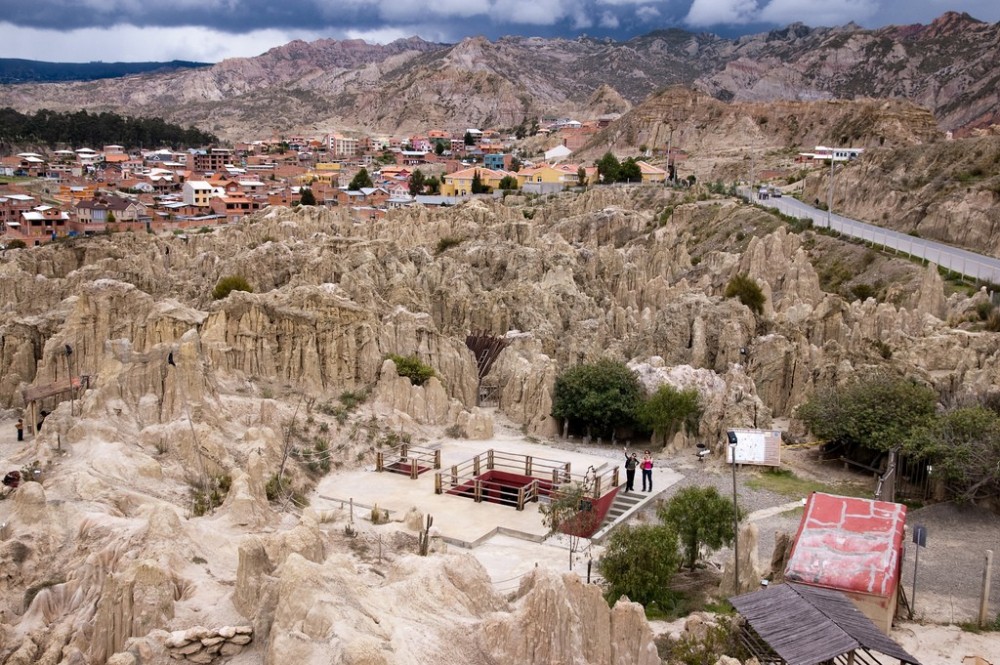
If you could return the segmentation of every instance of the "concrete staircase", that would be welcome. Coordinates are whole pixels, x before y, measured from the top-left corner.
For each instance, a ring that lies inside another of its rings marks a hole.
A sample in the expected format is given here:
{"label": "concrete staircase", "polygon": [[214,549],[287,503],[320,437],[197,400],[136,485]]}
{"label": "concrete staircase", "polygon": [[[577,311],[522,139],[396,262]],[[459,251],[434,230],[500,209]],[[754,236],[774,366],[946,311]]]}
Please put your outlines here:
{"label": "concrete staircase", "polygon": [[635,512],[652,498],[651,493],[627,492],[623,489],[617,493],[614,501],[597,530],[591,539],[595,542],[600,542],[610,533],[613,528],[628,516]]}

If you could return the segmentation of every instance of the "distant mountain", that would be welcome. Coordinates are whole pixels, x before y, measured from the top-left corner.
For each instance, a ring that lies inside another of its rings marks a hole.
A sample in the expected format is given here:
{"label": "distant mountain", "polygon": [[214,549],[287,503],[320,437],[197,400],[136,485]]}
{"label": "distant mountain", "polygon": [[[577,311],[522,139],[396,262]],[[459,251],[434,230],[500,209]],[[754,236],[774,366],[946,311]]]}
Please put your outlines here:
{"label": "distant mountain", "polygon": [[851,25],[833,28],[810,28],[800,25],[734,40],[676,30],[658,31],[622,42],[583,37],[576,40],[508,37],[493,41],[474,37],[453,45],[430,43],[416,37],[376,46],[357,40],[294,41],[253,58],[230,59],[212,66],[98,81],[0,86],[0,105],[23,111],[84,109],[164,117],[169,121],[198,127],[229,139],[356,129],[399,134],[431,127],[457,129],[473,126],[509,128],[544,115],[590,117],[614,111],[624,112],[670,85],[684,84],[724,101],[800,101],[871,98],[906,99],[930,109],[943,129],[963,131],[1000,122],[1000,24],[986,24],[963,14],[949,12],[928,25],[894,26],[870,31]]}
{"label": "distant mountain", "polygon": [[169,62],[109,63],[97,61],[86,63],[57,63],[20,59],[0,58],[0,84],[8,84],[50,82],[87,81],[106,79],[153,72],[162,72],[209,67],[211,63],[203,63],[174,60]]}

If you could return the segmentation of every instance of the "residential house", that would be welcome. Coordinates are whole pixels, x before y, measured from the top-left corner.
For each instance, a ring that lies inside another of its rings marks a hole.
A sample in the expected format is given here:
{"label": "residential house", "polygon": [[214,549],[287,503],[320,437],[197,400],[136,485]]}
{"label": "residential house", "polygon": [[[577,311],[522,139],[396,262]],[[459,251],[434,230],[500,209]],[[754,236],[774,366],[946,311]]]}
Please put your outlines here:
{"label": "residential house", "polygon": [[199,150],[193,153],[193,170],[204,173],[221,171],[225,168],[226,164],[231,163],[233,155],[231,149],[221,148],[213,148],[206,150]]}
{"label": "residential house", "polygon": [[21,231],[22,214],[32,209],[36,204],[36,198],[22,193],[12,193],[2,192],[0,196],[0,235],[10,232],[14,235],[19,235]]}
{"label": "residential house", "polygon": [[216,194],[216,189],[209,182],[202,180],[191,180],[184,183],[182,187],[182,199],[185,204],[201,207],[209,207],[211,198]]}
{"label": "residential house", "polygon": [[22,213],[21,218],[20,232],[22,237],[29,241],[33,240],[36,245],[41,244],[60,235],[66,235],[68,230],[69,214],[61,209],[45,205],[41,205]]}
{"label": "residential house", "polygon": [[359,155],[359,139],[341,134],[331,134],[328,140],[328,150],[331,155],[336,158],[350,158]]}
{"label": "residential house", "polygon": [[107,230],[112,223],[116,228],[121,229],[143,225],[151,219],[144,204],[138,201],[112,195],[103,194],[94,198],[81,200],[75,206],[75,213],[76,219],[70,225],[73,231],[89,235]]}
{"label": "residential house", "polygon": [[444,176],[440,194],[445,197],[466,196],[472,195],[472,182],[477,173],[483,186],[493,189],[499,188],[500,181],[505,177],[513,174],[507,172],[479,167],[469,167]]}
{"label": "residential house", "polygon": [[[523,167],[516,175],[522,190],[531,193],[549,193],[580,185],[579,173],[580,165],[564,163],[562,164],[546,164],[530,167]],[[597,167],[584,167],[584,185],[593,184],[597,177]]]}
{"label": "residential house", "polygon": [[647,183],[662,184],[666,182],[667,178],[667,170],[652,165],[642,160],[636,162],[640,169],[642,176],[642,182]]}

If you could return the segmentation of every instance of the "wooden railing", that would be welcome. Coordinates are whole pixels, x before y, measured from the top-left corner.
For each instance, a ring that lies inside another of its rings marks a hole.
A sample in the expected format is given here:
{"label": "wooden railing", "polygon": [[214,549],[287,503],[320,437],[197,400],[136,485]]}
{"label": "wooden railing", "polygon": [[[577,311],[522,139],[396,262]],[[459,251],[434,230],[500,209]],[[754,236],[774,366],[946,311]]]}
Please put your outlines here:
{"label": "wooden railing", "polygon": [[[485,496],[492,496],[495,491],[498,498],[506,494],[513,496],[516,489],[516,500],[512,498],[510,502],[522,511],[525,504],[544,496],[548,496],[560,486],[575,482],[585,484],[588,495],[596,499],[615,489],[620,484],[618,467],[614,466],[599,473],[592,466],[583,474],[573,474],[570,462],[561,461],[489,449],[460,464],[452,465],[448,471],[440,471],[435,474],[435,492],[439,494],[447,491],[468,494],[476,501],[481,502]],[[480,478],[489,471],[503,471],[533,479],[529,483],[514,488],[511,484]]]}
{"label": "wooden railing", "polygon": [[441,449],[433,449],[404,443],[397,447],[384,451],[377,451],[376,456],[376,472],[402,470],[408,466],[410,477],[415,480],[424,469],[441,469]]}

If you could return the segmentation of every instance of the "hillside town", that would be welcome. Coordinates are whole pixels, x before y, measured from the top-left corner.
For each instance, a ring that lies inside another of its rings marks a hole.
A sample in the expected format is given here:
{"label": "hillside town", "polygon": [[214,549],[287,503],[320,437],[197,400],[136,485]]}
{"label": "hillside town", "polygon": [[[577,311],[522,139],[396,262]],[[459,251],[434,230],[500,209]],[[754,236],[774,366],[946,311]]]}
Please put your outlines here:
{"label": "hillside town", "polygon": [[[0,186],[0,236],[5,244],[17,241],[36,246],[59,238],[120,231],[182,232],[236,222],[267,206],[292,206],[303,204],[348,208],[360,219],[380,218],[390,209],[408,206],[450,206],[473,196],[491,196],[510,190],[541,194],[600,183],[602,177],[595,165],[572,161],[574,153],[614,118],[609,116],[585,123],[563,119],[532,128],[550,149],[529,155],[519,147],[519,135],[469,128],[457,133],[434,129],[412,136],[351,136],[334,132],[319,137],[293,136],[235,144],[231,147],[129,150],[120,145],[58,149],[49,153],[27,152],[0,158],[0,175],[10,182]],[[665,183],[669,171],[644,160],[634,161],[642,183]],[[682,151],[673,150],[674,159],[683,159]],[[655,158],[665,162],[662,148]]]}

